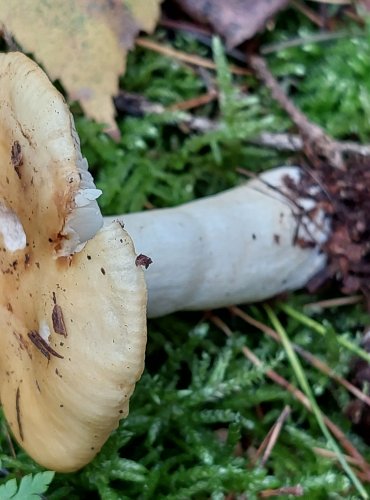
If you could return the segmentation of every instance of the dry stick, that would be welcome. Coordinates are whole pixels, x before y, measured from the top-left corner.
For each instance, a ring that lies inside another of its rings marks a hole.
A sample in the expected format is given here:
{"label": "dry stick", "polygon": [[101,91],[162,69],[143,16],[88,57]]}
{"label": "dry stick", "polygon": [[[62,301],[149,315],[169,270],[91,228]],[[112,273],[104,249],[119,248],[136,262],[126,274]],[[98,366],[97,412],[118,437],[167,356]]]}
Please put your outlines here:
{"label": "dry stick", "polygon": [[[317,447],[313,447],[312,450],[318,455],[335,461],[338,462],[338,458],[335,454],[335,453],[329,450],[322,448]],[[361,481],[366,482],[368,481],[368,477],[367,474],[360,471],[356,471],[356,475]],[[355,466],[360,467],[360,465],[356,460],[351,457],[347,455],[343,455],[348,463]]]}
{"label": "dry stick", "polygon": [[[168,111],[180,110],[183,103],[175,104],[167,108],[161,104],[149,101],[137,94],[121,91],[116,100],[116,106],[118,110],[130,114],[162,114]],[[282,151],[298,152],[303,150],[304,146],[302,139],[299,135],[293,134],[264,132],[259,135],[254,137],[245,139],[245,142],[254,145]],[[193,131],[202,133],[217,130],[220,126],[219,122],[215,120],[211,120],[205,117],[198,117],[184,111],[180,117],[181,123],[186,125]],[[357,154],[363,156],[370,156],[370,145],[363,145],[352,142],[343,141],[345,142],[335,142],[336,146],[341,153],[348,153]],[[209,102],[205,96],[209,96],[210,102],[213,98],[212,91],[202,97],[195,98],[192,104],[199,105],[205,104],[202,99]]]}
{"label": "dry stick", "polygon": [[165,28],[169,28],[173,30],[179,31],[184,31],[188,33],[202,35],[211,38],[212,34],[211,30],[203,26],[198,25],[191,22],[187,22],[182,20],[176,20],[166,17],[162,15],[162,16],[159,22],[159,25]]}
{"label": "dry stick", "polygon": [[[115,100],[115,105],[118,111],[133,115],[150,114],[162,114],[172,110],[177,105],[175,104],[168,108],[164,107],[162,104],[151,102],[147,100],[140,95],[123,91],[120,91]],[[203,133],[215,130],[219,127],[218,123],[205,117],[198,117],[186,112],[180,111],[176,112],[181,113],[178,118],[181,124],[185,125],[190,129],[194,131]]]}
{"label": "dry stick", "polygon": [[291,0],[291,5],[297,10],[303,14],[315,24],[320,28],[323,29],[325,26],[325,21],[314,11],[306,5],[299,0]]}
{"label": "dry stick", "polygon": [[291,412],[291,408],[287,404],[282,411],[278,418],[262,442],[257,451],[253,459],[253,464],[256,463],[260,455],[264,453],[260,462],[260,466],[264,467],[267,461],[271,454],[272,450],[276,443],[281,431],[284,424]]}
{"label": "dry stick", "polygon": [[[351,457],[355,459],[361,468],[366,481],[370,482],[370,465],[356,448],[352,444],[347,438],[341,429],[324,414],[322,414],[324,422],[334,436]],[[264,372],[266,376],[292,394],[296,400],[300,402],[308,411],[312,412],[311,403],[304,393],[272,369],[269,369]],[[262,368],[264,365],[262,361],[247,347],[243,346],[241,350],[247,359],[253,363],[257,367]],[[212,315],[210,318],[215,325],[229,337],[230,337],[234,334],[229,327],[218,317]]]}
{"label": "dry stick", "polygon": [[303,306],[305,310],[325,309],[326,308],[338,307],[356,304],[362,302],[364,298],[360,295],[356,295],[352,296],[346,297],[341,297],[313,302],[307,303]]}
{"label": "dry stick", "polygon": [[338,150],[337,143],[326,134],[322,128],[315,124],[311,123],[303,113],[292,103],[268,68],[264,59],[259,56],[249,56],[248,63],[255,72],[257,76],[266,86],[270,90],[273,97],[287,113],[298,128],[302,137],[306,155],[310,158],[324,157],[332,166],[341,169],[345,169],[341,151]]}
{"label": "dry stick", "polygon": [[[206,58],[195,55],[190,54],[168,47],[146,38],[138,37],[135,42],[136,45],[159,53],[166,56],[176,59],[189,64],[215,70],[216,66],[214,62]],[[235,65],[230,66],[230,71],[235,74],[240,75],[249,75],[251,74],[249,70]]]}
{"label": "dry stick", "polygon": [[[337,458],[336,454],[332,451],[325,448],[317,447],[313,447],[312,450],[318,455],[327,458],[335,460],[337,460]],[[345,455],[345,458],[349,464],[359,467],[360,467],[361,464],[355,459],[351,456]]]}
{"label": "dry stick", "polygon": [[263,491],[259,493],[259,497],[262,498],[269,498],[279,496],[286,496],[286,495],[299,497],[303,495],[304,491],[301,485],[297,484],[299,485],[293,486],[285,486],[280,488],[263,490]]}
{"label": "dry stick", "polygon": [[[320,371],[331,378],[344,387],[357,398],[370,407],[370,397],[365,394],[352,384],[333,371],[329,366],[309,352],[292,342],[293,349],[303,358],[313,366]],[[230,311],[247,323],[253,326],[275,340],[276,342],[280,343],[281,341],[279,335],[273,329],[252,317],[237,307],[235,306],[229,308]]]}
{"label": "dry stick", "polygon": [[[265,147],[266,147],[283,151],[289,151],[296,152],[304,150],[304,144],[302,139],[299,135],[293,134],[263,132],[260,136],[248,140],[248,142]],[[335,146],[341,154],[348,153],[357,154],[363,156],[370,156],[370,145],[363,145],[350,141],[345,141],[341,142],[337,141],[332,141],[335,145]]]}
{"label": "dry stick", "polygon": [[218,97],[218,92],[215,90],[211,90],[211,91],[196,97],[176,103],[172,105],[167,108],[171,111],[184,111],[204,105],[217,99]]}

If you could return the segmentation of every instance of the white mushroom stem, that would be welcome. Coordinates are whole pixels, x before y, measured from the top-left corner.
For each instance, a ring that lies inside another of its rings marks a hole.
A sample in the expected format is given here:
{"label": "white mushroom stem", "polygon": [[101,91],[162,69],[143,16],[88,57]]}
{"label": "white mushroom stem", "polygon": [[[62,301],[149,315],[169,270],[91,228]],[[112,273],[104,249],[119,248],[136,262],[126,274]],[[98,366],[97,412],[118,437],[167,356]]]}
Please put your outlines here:
{"label": "white mushroom stem", "polygon": [[[301,288],[318,272],[325,266],[325,257],[320,251],[319,245],[326,239],[330,229],[330,222],[318,211],[313,222],[309,217],[297,218],[298,206],[293,203],[285,185],[284,178],[288,175],[296,180],[301,176],[298,167],[282,167],[263,174],[260,178],[220,194],[199,200],[175,208],[151,210],[117,217],[134,240],[137,253],[142,253],[154,260],[146,272],[148,291],[148,317],[156,317],[179,310],[198,310],[226,306],[234,304],[259,301],[283,292]],[[316,242],[315,247],[305,248],[295,242],[297,235],[302,239]],[[298,199],[299,205],[307,209],[314,208],[313,201]]]}

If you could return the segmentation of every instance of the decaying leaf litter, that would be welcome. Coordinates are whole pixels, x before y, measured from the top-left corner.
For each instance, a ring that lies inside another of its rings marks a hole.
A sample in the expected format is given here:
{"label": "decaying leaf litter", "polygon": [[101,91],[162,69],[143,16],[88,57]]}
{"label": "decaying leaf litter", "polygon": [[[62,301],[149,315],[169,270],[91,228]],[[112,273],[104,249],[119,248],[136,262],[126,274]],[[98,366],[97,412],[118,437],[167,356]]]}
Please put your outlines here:
{"label": "decaying leaf litter", "polygon": [[[340,207],[337,234],[339,238],[330,245],[334,248],[334,258],[337,262],[333,266],[331,272],[336,278],[343,278],[343,284],[349,292],[361,288],[366,288],[366,272],[367,246],[361,247],[362,240],[366,240],[366,203],[367,186],[362,182],[357,183],[357,190],[353,191],[353,172],[358,164],[360,175],[356,172],[355,178],[360,178],[361,173],[366,171],[366,157],[357,159],[353,156],[349,160],[341,155],[340,146],[335,150],[336,144],[319,131],[325,147],[315,151],[317,143],[317,136],[310,136],[310,131],[317,132],[317,128],[312,126],[307,135],[307,130],[300,130],[301,123],[295,119],[295,124],[302,135],[302,144],[306,154],[305,161],[308,167],[307,182],[315,178],[315,172],[321,175],[325,172],[327,175],[319,179],[319,185],[324,187],[322,194],[322,203],[327,206],[326,210],[333,210],[333,207]],[[348,463],[354,463],[359,467],[358,476],[365,484],[368,479],[368,469],[366,461],[350,443],[345,435],[339,432],[335,433],[332,427],[328,426],[349,456]],[[354,197],[362,201],[365,205],[360,209],[361,219],[359,225],[353,223],[353,201]],[[344,168],[351,164],[351,172],[340,173],[337,179],[333,172],[335,167],[343,167],[343,163],[337,164],[338,158],[344,162]],[[275,494],[284,494],[283,489],[276,488]],[[347,259],[348,254],[355,256],[353,261]],[[347,222],[347,226],[340,226],[344,218]],[[325,185],[329,174],[331,178],[329,185]],[[338,193],[345,193],[338,199],[334,197]],[[298,487],[295,491],[297,495],[301,493]],[[312,8],[311,4],[307,2],[307,9]],[[265,495],[269,495],[273,489],[269,489]],[[22,45],[14,34],[15,41]],[[359,278],[355,273],[360,272]],[[280,379],[278,374],[275,379]],[[291,492],[294,494],[294,487]],[[331,161],[335,165],[330,165]]]}

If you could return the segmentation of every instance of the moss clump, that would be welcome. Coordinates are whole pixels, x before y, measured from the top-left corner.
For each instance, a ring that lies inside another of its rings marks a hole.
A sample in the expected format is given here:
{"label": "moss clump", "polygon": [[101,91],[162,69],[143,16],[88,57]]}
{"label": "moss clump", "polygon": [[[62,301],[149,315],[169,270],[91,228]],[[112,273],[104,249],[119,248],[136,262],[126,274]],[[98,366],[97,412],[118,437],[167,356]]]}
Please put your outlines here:
{"label": "moss clump", "polygon": [[[286,87],[297,104],[307,115],[311,120],[323,126],[328,133],[334,137],[358,140],[369,143],[370,137],[370,62],[369,55],[370,33],[370,17],[362,30],[357,25],[349,25],[338,39],[319,43],[312,42],[315,32],[310,26],[304,25],[298,32],[298,36],[301,40],[301,46],[282,49],[271,56],[271,64],[276,75],[283,77]],[[278,35],[278,41],[286,41],[294,36],[289,27],[285,32]]]}

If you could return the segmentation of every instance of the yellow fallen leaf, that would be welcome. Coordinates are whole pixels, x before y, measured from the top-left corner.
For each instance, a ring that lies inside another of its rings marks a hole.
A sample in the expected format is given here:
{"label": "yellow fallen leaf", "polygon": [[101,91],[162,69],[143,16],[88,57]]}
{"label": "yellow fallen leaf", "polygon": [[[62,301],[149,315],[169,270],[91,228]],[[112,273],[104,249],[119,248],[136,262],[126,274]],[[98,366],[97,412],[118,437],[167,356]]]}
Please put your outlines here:
{"label": "yellow fallen leaf", "polygon": [[129,7],[132,14],[138,24],[140,29],[148,33],[152,33],[155,28],[160,15],[160,4],[163,0],[124,0],[127,6]]}
{"label": "yellow fallen leaf", "polygon": [[[118,91],[118,77],[124,72],[127,52],[133,45],[134,39],[142,26],[154,28],[159,14],[158,9],[160,0],[148,0],[151,9],[145,9],[146,2],[141,2],[141,6],[129,7],[121,0],[53,0],[48,2],[44,0],[0,0],[0,22],[25,52],[33,53],[36,60],[43,65],[52,80],[60,79],[70,99],[79,101],[85,113],[97,121],[105,124],[112,135],[117,135],[118,131],[114,118],[115,112],[112,98]],[[141,17],[142,9],[147,12]]]}

